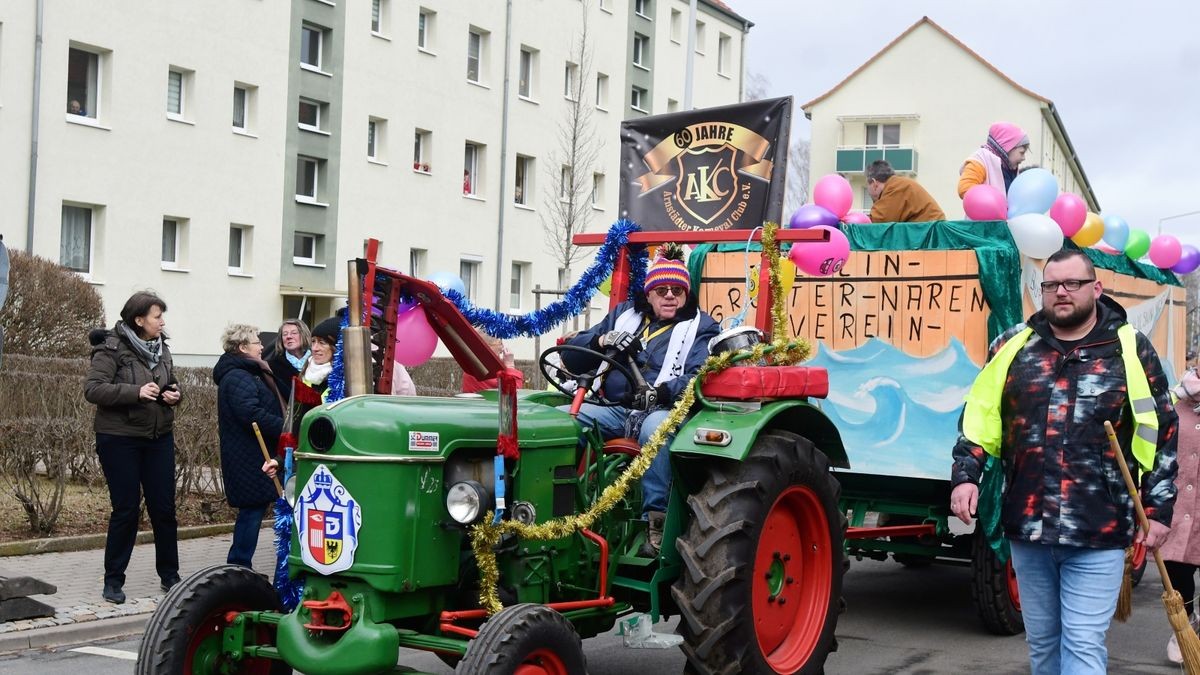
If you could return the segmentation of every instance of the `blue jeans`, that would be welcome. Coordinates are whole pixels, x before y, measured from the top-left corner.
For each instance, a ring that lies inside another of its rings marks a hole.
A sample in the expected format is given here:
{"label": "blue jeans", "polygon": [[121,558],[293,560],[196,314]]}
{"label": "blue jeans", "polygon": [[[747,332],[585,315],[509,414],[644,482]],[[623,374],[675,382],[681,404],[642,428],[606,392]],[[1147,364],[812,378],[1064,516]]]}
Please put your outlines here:
{"label": "blue jeans", "polygon": [[[671,470],[668,450],[673,434],[659,451],[641,480],[643,493],[643,514],[653,512],[666,513],[671,479]],[[632,410],[624,407],[606,407],[583,403],[577,419],[584,428],[598,427],[602,437],[606,440],[625,437],[625,423]],[[671,412],[667,410],[654,410],[647,415],[642,425],[637,441],[643,446]],[[569,412],[570,406],[560,406],[560,410]]]}
{"label": "blue jeans", "polygon": [[262,521],[269,504],[259,506],[239,508],[234,527],[232,542],[227,558],[228,563],[252,568],[252,561],[256,548]]}
{"label": "blue jeans", "polygon": [[1107,667],[1106,633],[1117,603],[1124,565],[1124,549],[1093,549],[1010,540],[1013,564],[1017,579],[1033,675],[1066,675],[1105,674]]}

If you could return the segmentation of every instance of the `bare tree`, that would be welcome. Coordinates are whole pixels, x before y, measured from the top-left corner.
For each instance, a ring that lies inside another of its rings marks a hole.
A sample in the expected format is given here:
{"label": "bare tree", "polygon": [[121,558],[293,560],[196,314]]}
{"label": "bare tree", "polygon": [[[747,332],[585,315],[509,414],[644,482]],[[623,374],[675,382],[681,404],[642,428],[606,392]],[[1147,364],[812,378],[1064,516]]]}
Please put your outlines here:
{"label": "bare tree", "polygon": [[[803,204],[807,198],[810,180],[810,140],[798,137],[792,137],[788,151],[786,186],[784,205],[784,214],[785,218]],[[744,95],[746,101],[760,100],[769,97],[771,85],[769,79],[760,73],[751,72],[747,74]]]}
{"label": "bare tree", "polygon": [[592,48],[589,36],[589,20],[590,2],[581,2],[581,27],[569,54],[575,78],[567,84],[569,94],[564,115],[558,126],[558,148],[552,153],[545,171],[547,188],[544,193],[544,207],[541,221],[546,249],[564,272],[564,283],[569,286],[572,278],[572,266],[586,255],[588,251],[572,244],[573,235],[586,231],[592,216],[593,169],[596,165],[603,144],[593,122],[593,106],[584,99],[591,77]]}

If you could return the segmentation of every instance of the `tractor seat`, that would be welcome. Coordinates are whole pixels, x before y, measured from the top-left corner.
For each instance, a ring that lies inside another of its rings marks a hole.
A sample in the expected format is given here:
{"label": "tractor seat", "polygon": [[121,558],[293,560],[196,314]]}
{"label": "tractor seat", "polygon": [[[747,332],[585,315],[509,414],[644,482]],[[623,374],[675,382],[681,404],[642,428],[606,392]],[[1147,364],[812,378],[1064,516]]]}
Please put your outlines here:
{"label": "tractor seat", "polygon": [[635,458],[640,455],[641,445],[636,439],[630,438],[615,438],[605,442],[603,449],[603,454],[623,454]]}
{"label": "tractor seat", "polygon": [[738,366],[728,368],[705,379],[701,386],[701,392],[706,398],[745,401],[764,401],[768,400],[806,397],[825,398],[829,391],[828,374],[826,368],[798,366]]}

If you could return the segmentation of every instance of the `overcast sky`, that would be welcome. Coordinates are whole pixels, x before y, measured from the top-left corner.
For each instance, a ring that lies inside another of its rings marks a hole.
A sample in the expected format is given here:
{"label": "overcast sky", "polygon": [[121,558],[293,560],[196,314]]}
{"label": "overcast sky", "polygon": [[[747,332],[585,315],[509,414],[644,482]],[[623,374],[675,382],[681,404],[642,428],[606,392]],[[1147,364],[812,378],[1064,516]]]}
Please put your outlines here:
{"label": "overcast sky", "polygon": [[[987,3],[970,0],[888,1],[726,0],[728,5],[755,24],[749,35],[747,71],[768,77],[771,96],[793,95],[797,106],[827,91],[925,14],[1018,83],[1054,102],[1105,214],[1117,214],[1154,237],[1163,218],[1200,210],[1200,123],[1200,3],[1196,0],[1143,0],[1139,3],[1104,0],[1010,0]],[[1162,222],[1162,231],[1200,246],[1200,214]],[[810,125],[797,108],[795,134],[808,138]]]}

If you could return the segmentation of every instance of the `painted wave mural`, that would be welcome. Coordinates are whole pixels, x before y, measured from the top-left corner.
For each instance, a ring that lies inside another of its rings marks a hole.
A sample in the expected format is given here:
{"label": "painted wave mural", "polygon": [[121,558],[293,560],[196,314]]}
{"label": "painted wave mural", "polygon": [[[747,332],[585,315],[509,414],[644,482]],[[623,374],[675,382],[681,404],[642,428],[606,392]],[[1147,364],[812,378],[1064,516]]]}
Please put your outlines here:
{"label": "painted wave mural", "polygon": [[928,357],[913,357],[875,337],[857,348],[836,353],[822,345],[818,355],[804,365],[824,367],[829,371],[830,395],[819,405],[839,429],[849,457],[852,472],[947,480],[950,472],[951,452],[958,435],[958,422],[964,397],[981,368],[971,361],[961,342],[954,337],[943,351]]}

